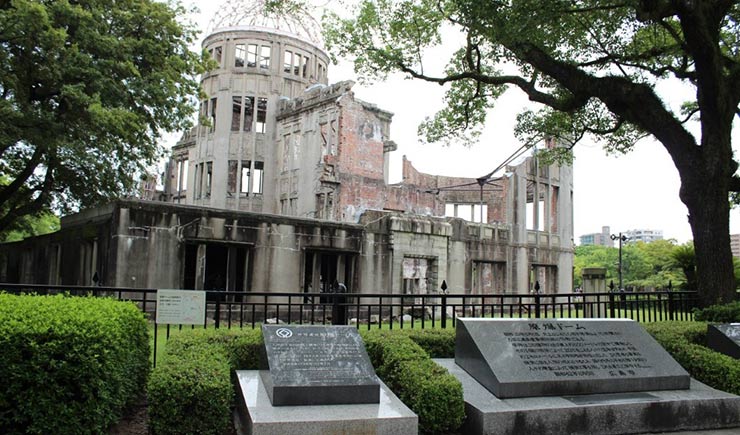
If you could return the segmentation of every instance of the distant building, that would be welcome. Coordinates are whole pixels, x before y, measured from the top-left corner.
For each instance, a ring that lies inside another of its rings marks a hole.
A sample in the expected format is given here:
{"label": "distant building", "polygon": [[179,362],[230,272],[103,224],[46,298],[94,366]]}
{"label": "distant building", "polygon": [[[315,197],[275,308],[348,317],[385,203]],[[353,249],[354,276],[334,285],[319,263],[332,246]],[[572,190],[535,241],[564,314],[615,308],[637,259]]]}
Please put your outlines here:
{"label": "distant building", "polygon": [[628,238],[627,243],[643,242],[647,243],[663,239],[663,234],[662,230],[638,229],[633,230],[629,230],[621,233]]}
{"label": "distant building", "polygon": [[610,247],[613,247],[613,241],[610,237],[610,226],[602,226],[602,233],[595,233],[587,234],[580,236],[580,246],[594,245]]}
{"label": "distant building", "polygon": [[732,255],[735,257],[740,257],[740,233],[738,234],[730,235],[730,239]]}

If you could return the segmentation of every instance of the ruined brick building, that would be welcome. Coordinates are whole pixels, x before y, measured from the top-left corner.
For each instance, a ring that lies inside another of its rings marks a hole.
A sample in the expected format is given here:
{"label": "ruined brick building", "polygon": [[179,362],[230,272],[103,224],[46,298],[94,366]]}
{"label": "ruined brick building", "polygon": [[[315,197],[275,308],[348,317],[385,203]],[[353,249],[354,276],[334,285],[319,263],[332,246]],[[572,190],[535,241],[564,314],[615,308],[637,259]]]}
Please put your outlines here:
{"label": "ruined brick building", "polygon": [[202,76],[203,99],[197,125],[178,141],[166,170],[163,201],[125,200],[63,218],[60,232],[0,247],[0,282],[28,282],[90,285],[94,275],[106,285],[163,288],[225,289],[235,291],[289,291],[318,292],[334,281],[344,282],[352,292],[392,292],[425,293],[437,290],[444,279],[453,293],[529,293],[537,281],[544,293],[571,292],[573,263],[572,170],[569,166],[540,165],[534,156],[504,168],[500,177],[456,178],[419,173],[404,156],[402,183],[388,184],[389,154],[398,148],[391,138],[392,113],[355,98],[350,81],[329,85],[327,77],[329,58],[317,43],[304,36],[273,28],[242,26],[216,29],[202,43],[219,67]]}

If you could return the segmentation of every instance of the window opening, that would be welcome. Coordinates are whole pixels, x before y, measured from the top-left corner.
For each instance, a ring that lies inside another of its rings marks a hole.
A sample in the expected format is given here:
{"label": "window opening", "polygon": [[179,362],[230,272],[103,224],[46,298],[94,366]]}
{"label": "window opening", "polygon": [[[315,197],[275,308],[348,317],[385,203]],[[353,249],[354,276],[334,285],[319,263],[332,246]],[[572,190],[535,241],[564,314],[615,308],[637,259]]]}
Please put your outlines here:
{"label": "window opening", "polygon": [[212,98],[210,101],[210,118],[211,124],[208,131],[212,132],[214,131],[216,123],[217,98]]}
{"label": "window opening", "polygon": [[206,165],[205,187],[205,197],[210,197],[211,193],[212,183],[212,162],[207,162]]}
{"label": "window opening", "polygon": [[267,98],[260,97],[257,102],[257,106],[256,133],[266,133],[266,122],[267,102]]}
{"label": "window opening", "polygon": [[202,184],[203,164],[201,163],[196,165],[195,182],[195,196],[196,200],[201,198],[202,190]]}
{"label": "window opening", "polygon": [[291,51],[286,50],[285,52],[284,65],[284,72],[289,73],[290,73],[292,64],[293,54]]}
{"label": "window opening", "polygon": [[240,182],[240,194],[245,195],[249,193],[250,166],[250,161],[242,161],[241,173]]}
{"label": "window opening", "polygon": [[252,130],[253,117],[254,105],[254,98],[248,96],[244,98],[244,116],[243,131],[248,132]]}
{"label": "window opening", "polygon": [[473,204],[445,203],[445,216],[462,218],[467,221],[478,223],[487,222],[488,210],[488,204]]}
{"label": "window opening", "polygon": [[419,303],[422,301],[413,297],[413,295],[422,295],[427,293],[429,283],[431,276],[431,260],[425,258],[405,257],[402,262],[403,293],[412,297],[408,298],[409,303]]}
{"label": "window opening", "polygon": [[302,77],[305,78],[307,77],[308,71],[309,58],[304,56],[304,61],[302,67]]}
{"label": "window opening", "polygon": [[223,47],[219,46],[220,47],[215,47],[213,55],[213,59],[218,63],[219,67],[221,66],[223,54]]}
{"label": "window opening", "polygon": [[233,96],[232,99],[232,114],[231,127],[231,131],[239,131],[242,109],[242,96]]}
{"label": "window opening", "polygon": [[254,164],[254,168],[252,180],[252,193],[257,194],[263,194],[263,188],[264,162],[256,161]]}
{"label": "window opening", "polygon": [[256,44],[250,44],[248,45],[247,56],[247,66],[252,67],[256,67],[257,65],[258,47]]}
{"label": "window opening", "polygon": [[188,159],[178,160],[177,164],[176,188],[178,196],[179,196],[186,191],[187,187],[188,163]]}
{"label": "window opening", "polygon": [[237,67],[244,67],[245,65],[246,53],[246,48],[244,44],[236,44],[235,47],[235,57],[234,66]]}
{"label": "window opening", "polygon": [[234,160],[229,160],[228,163],[227,189],[227,193],[231,196],[231,194],[236,192],[237,187],[237,183],[238,161]]}
{"label": "window opening", "polygon": [[301,59],[302,57],[298,54],[296,53],[293,60],[293,73],[296,75],[300,75],[301,66]]}
{"label": "window opening", "polygon": [[260,68],[265,69],[269,69],[270,65],[271,47],[267,46],[261,46],[260,57]]}

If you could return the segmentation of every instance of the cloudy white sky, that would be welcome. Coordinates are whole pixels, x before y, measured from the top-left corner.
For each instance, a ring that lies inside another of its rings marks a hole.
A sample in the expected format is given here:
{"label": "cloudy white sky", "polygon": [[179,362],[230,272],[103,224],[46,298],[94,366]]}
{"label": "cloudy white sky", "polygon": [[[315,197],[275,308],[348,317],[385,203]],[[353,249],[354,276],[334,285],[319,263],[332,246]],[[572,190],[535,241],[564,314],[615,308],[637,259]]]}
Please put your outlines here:
{"label": "cloudy white sky", "polygon": [[[575,147],[574,176],[574,226],[575,242],[579,243],[579,235],[601,231],[601,226],[610,226],[612,233],[634,229],[649,229],[662,230],[665,238],[673,238],[682,243],[693,238],[687,220],[687,209],[678,198],[679,184],[678,173],[664,148],[651,138],[640,142],[630,154],[609,157],[600,146],[590,143],[581,143]],[[422,172],[444,175],[474,177],[484,175],[496,167],[520,146],[513,133],[516,114],[529,103],[523,94],[514,89],[507,91],[489,114],[486,130],[479,143],[471,147],[422,144],[418,141],[417,127],[424,118],[432,115],[441,107],[444,88],[434,84],[405,79],[399,75],[382,82],[364,86],[357,83],[353,89],[357,97],[394,113],[390,136],[398,145],[398,150],[391,157],[391,182],[398,182],[401,177],[401,161],[403,154]],[[205,35],[210,21],[221,2],[198,0],[185,0],[185,5],[198,7],[199,11],[191,17],[201,30],[201,40]],[[331,83],[355,78],[351,63],[341,59],[339,64],[329,67],[329,79]],[[740,209],[731,210],[731,234],[740,233]],[[425,67],[432,68],[444,66],[434,64],[436,59],[445,60],[445,47],[430,55]],[[675,104],[680,105],[685,90],[666,86],[665,91],[675,98]],[[740,131],[733,135],[735,154],[740,156]]]}

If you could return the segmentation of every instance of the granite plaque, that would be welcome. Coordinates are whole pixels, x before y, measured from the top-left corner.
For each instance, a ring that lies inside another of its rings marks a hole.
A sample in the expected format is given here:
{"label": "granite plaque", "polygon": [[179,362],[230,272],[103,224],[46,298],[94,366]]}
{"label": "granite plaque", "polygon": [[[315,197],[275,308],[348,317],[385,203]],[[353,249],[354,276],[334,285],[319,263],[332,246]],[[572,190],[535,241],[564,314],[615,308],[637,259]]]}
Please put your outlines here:
{"label": "granite plaque", "polygon": [[294,326],[262,325],[267,367],[259,372],[273,406],[378,403],[380,399],[380,382],[365,350],[363,341],[355,327],[349,326]]}
{"label": "granite plaque", "polygon": [[688,389],[690,380],[688,373],[636,322],[626,319],[515,319],[485,319],[459,318],[456,328],[455,362],[498,398],[505,398],[631,392]]}
{"label": "granite plaque", "polygon": [[731,323],[729,324],[708,325],[707,334],[707,346],[716,351],[732,357],[736,359],[740,359],[740,323]]}

